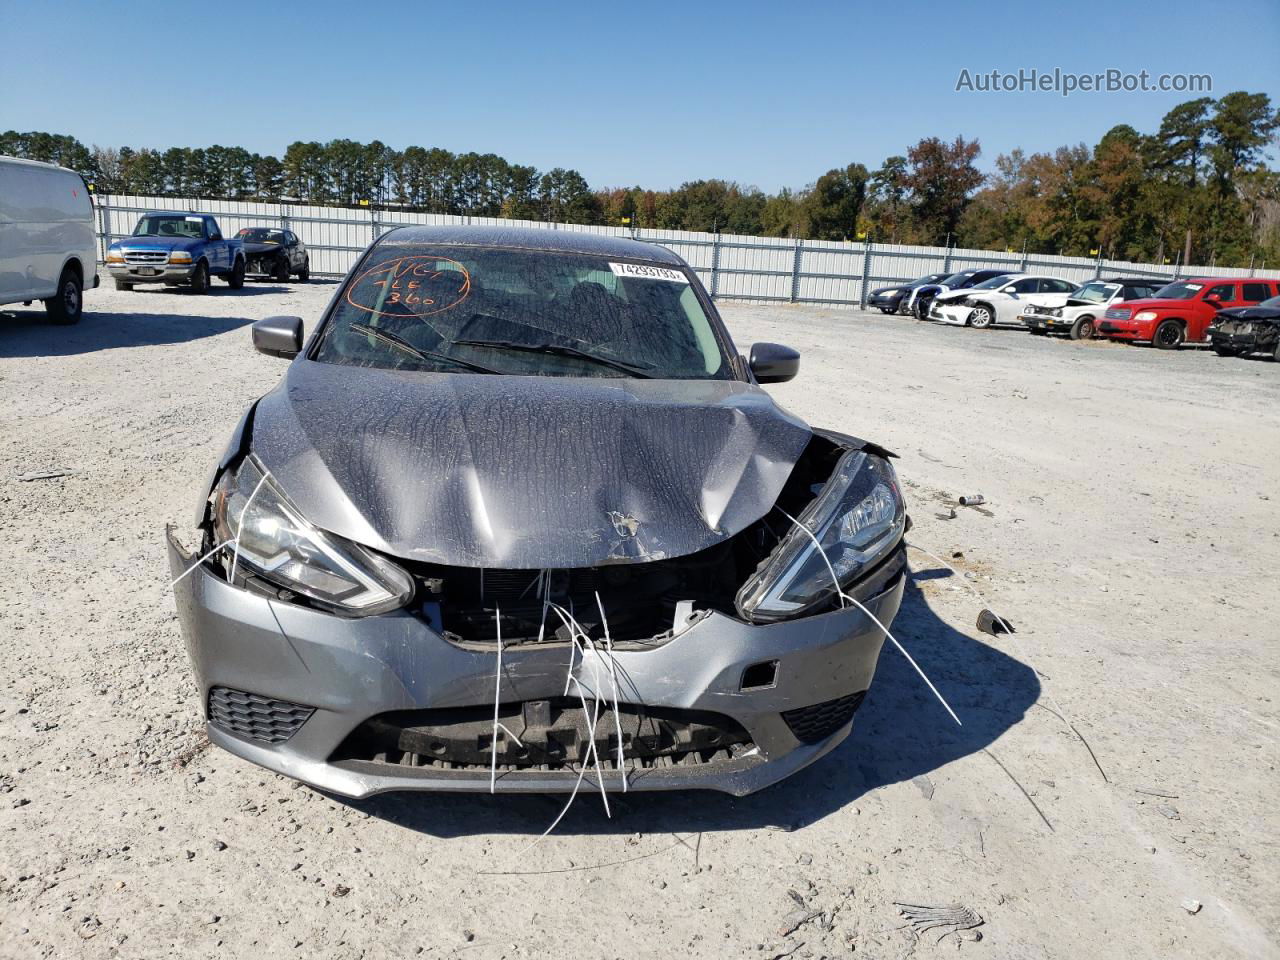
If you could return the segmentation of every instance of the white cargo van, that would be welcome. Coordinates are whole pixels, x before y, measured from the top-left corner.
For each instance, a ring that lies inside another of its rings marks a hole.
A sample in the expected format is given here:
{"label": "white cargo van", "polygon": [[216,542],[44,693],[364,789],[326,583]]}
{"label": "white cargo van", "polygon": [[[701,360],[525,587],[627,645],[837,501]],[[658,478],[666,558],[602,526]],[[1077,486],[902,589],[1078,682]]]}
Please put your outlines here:
{"label": "white cargo van", "polygon": [[94,215],[89,193],[82,177],[74,171],[51,164],[0,156],[0,305],[43,300],[50,319],[56,323],[76,323],[81,317],[84,288],[97,286]]}

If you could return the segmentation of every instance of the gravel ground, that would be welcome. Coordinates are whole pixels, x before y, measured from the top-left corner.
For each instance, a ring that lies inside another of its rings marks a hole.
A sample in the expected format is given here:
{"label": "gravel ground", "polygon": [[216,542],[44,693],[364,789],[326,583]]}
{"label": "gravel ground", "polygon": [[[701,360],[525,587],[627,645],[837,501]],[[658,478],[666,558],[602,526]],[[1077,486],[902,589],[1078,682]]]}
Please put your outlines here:
{"label": "gravel ground", "polygon": [[[832,756],[784,784],[747,799],[695,794],[617,798],[612,821],[584,796],[551,839],[527,848],[559,809],[556,798],[392,796],[344,804],[207,747],[168,585],[161,526],[170,519],[189,524],[199,486],[244,407],[282,375],[283,364],[251,351],[247,324],[271,313],[317,318],[334,286],[318,283],[189,293],[90,291],[79,327],[48,327],[35,309],[0,317],[0,639],[0,956],[61,958],[205,956],[724,957],[943,956],[1118,958],[1280,956],[1280,821],[1275,813],[1280,532],[1280,364],[1033,338],[1020,331],[971,331],[825,308],[723,306],[738,344],[777,339],[803,350],[802,375],[774,395],[809,421],[865,436],[899,452],[919,544],[950,558],[1019,632],[997,640],[972,628],[980,604],[927,555],[913,554],[915,576],[896,629],[965,721],[958,729],[890,648],[851,739]],[[986,923],[961,935],[913,937],[894,903],[967,906]],[[988,503],[950,518],[949,498],[978,491]],[[73,474],[21,483],[17,475],[57,466]]]}

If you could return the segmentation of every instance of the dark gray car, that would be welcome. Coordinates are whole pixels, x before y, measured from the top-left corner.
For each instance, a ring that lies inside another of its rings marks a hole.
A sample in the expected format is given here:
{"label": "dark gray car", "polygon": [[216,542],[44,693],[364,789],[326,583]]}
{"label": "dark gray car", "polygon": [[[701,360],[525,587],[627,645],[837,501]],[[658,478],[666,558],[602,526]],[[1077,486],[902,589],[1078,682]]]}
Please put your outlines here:
{"label": "dark gray car", "polygon": [[389,790],[571,791],[585,781],[616,789],[708,788],[743,795],[777,781],[827,753],[845,737],[873,675],[885,633],[898,608],[904,585],[905,502],[884,450],[856,438],[811,428],[776,404],[758,384],[792,379],[799,355],[775,344],[757,344],[742,358],[691,268],[671,251],[635,241],[566,231],[428,227],[396,229],[374,242],[339,288],[304,348],[299,318],[270,318],[252,331],[260,351],[294,359],[279,385],[248,410],[202,497],[190,550],[169,534],[177,601],[212,740],[241,758],[353,798]]}

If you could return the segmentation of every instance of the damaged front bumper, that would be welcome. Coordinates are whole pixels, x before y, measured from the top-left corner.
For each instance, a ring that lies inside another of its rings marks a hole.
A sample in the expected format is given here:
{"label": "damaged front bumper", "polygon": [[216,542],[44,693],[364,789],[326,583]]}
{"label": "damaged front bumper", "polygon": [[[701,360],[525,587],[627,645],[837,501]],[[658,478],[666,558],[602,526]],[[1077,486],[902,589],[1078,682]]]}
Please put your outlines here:
{"label": "damaged front bumper", "polygon": [[[490,763],[476,761],[492,748],[493,727],[470,721],[480,709],[493,714],[498,652],[451,641],[432,629],[427,620],[405,609],[378,616],[346,618],[262,596],[231,585],[202,564],[175,584],[177,605],[213,742],[244,759],[334,793],[356,798],[393,790],[489,791]],[[674,636],[644,649],[615,649],[612,659],[562,643],[518,644],[503,649],[500,696],[503,724],[518,738],[562,738],[573,734],[545,720],[564,708],[568,673],[577,678],[590,704],[599,699],[600,717],[595,736],[605,789],[621,789],[611,692],[600,677],[616,676],[616,698],[629,723],[621,725],[628,790],[709,789],[742,796],[779,781],[828,753],[848,735],[855,711],[872,679],[885,634],[864,612],[852,607],[770,624],[752,625],[707,610]],[[523,764],[514,759],[522,748],[500,733],[494,790],[504,792],[569,792],[579,780],[578,762]],[[901,546],[858,585],[854,594],[883,623],[892,622],[901,601],[907,567]],[[175,578],[194,561],[169,534],[169,561]],[[444,731],[481,731],[462,756]],[[594,764],[582,779],[583,786],[599,786]],[[655,732],[650,742],[633,722]]]}

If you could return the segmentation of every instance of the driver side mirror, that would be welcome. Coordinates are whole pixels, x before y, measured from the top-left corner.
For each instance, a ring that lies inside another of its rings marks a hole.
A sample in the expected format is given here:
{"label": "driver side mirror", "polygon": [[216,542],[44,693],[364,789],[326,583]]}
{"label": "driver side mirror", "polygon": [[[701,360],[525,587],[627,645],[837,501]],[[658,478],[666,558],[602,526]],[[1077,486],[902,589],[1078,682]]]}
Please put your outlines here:
{"label": "driver side mirror", "polygon": [[215,232],[210,235],[209,242],[215,242],[220,241],[223,239],[221,234],[219,232]]}
{"label": "driver side mirror", "polygon": [[796,350],[780,344],[765,342],[754,343],[750,352],[749,367],[758,382],[762,384],[788,382],[798,375],[800,355]]}
{"label": "driver side mirror", "polygon": [[251,329],[253,346],[257,351],[266,355],[286,359],[291,359],[301,352],[303,340],[303,320],[296,316],[272,316],[254,323]]}

